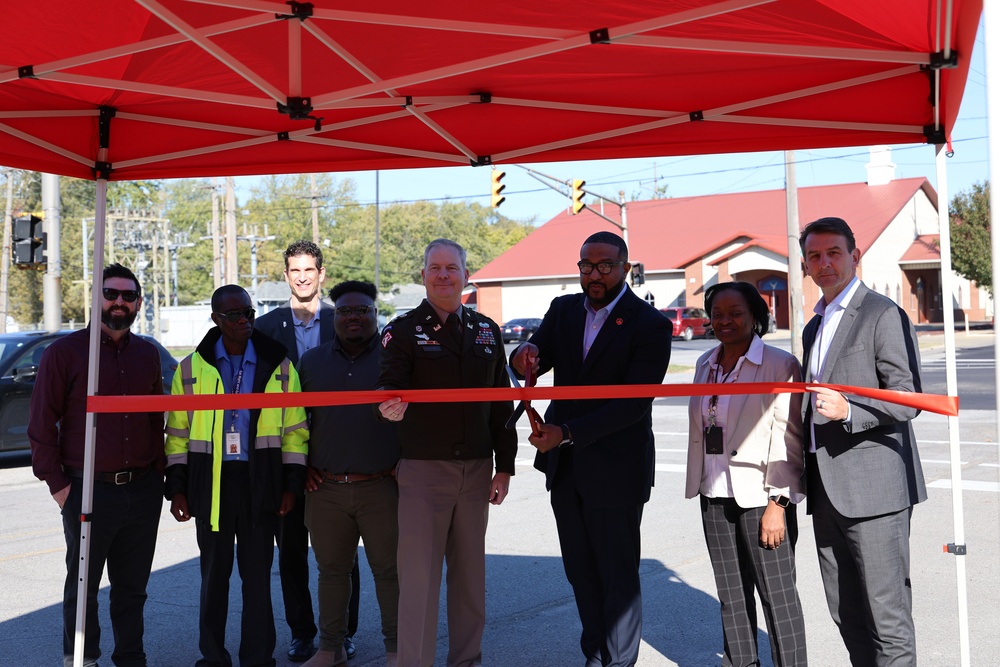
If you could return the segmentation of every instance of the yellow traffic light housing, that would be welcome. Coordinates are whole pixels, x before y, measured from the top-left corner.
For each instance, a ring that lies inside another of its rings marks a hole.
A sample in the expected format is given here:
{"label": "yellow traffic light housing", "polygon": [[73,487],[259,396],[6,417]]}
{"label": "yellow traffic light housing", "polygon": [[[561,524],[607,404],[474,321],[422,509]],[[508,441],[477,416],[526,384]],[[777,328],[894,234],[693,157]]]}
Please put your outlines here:
{"label": "yellow traffic light housing", "polygon": [[585,207],[584,201],[583,203],[585,180],[575,179],[572,182],[571,208],[572,214],[579,214]]}
{"label": "yellow traffic light housing", "polygon": [[492,193],[491,202],[494,209],[498,208],[505,200],[505,196],[500,195],[507,186],[501,182],[505,175],[505,171],[494,169],[491,171],[492,189]]}

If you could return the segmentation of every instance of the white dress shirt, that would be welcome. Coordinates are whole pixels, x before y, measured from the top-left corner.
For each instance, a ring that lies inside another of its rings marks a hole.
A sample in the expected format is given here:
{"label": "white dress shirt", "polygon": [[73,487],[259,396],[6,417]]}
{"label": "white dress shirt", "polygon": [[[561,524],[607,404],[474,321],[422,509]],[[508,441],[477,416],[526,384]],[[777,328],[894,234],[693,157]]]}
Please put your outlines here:
{"label": "white dress shirt", "polygon": [[[814,308],[814,312],[822,317],[810,352],[809,369],[811,380],[817,383],[821,380],[828,352],[832,341],[835,336],[846,307],[854,296],[860,284],[860,280],[855,276],[847,286],[830,304],[826,304],[825,297],[821,297]],[[811,435],[809,451],[815,453],[815,432],[810,422]],[[813,411],[816,411],[816,394],[812,392],[810,396]],[[850,407],[846,422],[850,422]]]}

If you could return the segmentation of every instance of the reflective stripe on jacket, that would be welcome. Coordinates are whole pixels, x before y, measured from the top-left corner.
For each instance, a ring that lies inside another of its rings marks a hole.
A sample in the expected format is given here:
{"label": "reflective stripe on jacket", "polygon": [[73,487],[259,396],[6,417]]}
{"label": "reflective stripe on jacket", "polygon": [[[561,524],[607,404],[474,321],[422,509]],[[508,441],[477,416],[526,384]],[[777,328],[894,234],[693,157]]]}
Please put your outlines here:
{"label": "reflective stripe on jacket", "polygon": [[[186,495],[191,516],[209,519],[213,531],[218,531],[222,466],[223,410],[170,411],[167,422],[165,451],[167,458],[167,498],[178,492]],[[280,505],[282,492],[289,491],[300,495],[307,458],[309,434],[306,413],[303,407],[265,408],[252,411],[250,441],[253,445],[249,452],[253,514],[276,511]],[[225,389],[217,367],[203,356],[218,337],[216,328],[206,338],[195,352],[183,360],[173,378],[172,394],[201,395],[225,394]],[[301,392],[298,374],[287,358],[277,361],[277,352],[285,349],[279,343],[256,332],[252,339],[258,354],[258,375],[254,389],[268,393]]]}

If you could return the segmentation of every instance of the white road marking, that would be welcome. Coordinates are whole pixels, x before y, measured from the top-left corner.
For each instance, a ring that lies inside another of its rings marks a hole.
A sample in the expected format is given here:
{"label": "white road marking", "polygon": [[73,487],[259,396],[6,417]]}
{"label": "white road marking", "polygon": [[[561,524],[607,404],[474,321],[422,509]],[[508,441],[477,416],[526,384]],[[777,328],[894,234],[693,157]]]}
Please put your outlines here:
{"label": "white road marking", "polygon": [[[990,446],[995,447],[1000,446],[1000,443],[996,442],[970,441],[960,441],[960,446],[970,446],[974,445],[981,446]],[[941,444],[950,445],[950,440],[931,440],[919,439],[917,444]]]}
{"label": "white road marking", "polygon": [[[994,482],[977,481],[969,480],[962,480],[962,491],[982,491],[1000,493],[1000,483]],[[927,486],[934,488],[951,489],[952,485],[951,480],[947,479],[933,481]]]}

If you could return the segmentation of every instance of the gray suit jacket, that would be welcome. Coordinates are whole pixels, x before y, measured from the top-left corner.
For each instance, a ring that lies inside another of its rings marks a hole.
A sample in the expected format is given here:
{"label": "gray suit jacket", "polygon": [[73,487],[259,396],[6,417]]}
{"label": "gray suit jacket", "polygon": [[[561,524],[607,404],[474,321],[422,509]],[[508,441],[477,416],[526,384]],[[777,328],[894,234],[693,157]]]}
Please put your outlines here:
{"label": "gray suit jacket", "polygon": [[[803,401],[804,433],[807,444],[815,431],[817,468],[824,487],[834,508],[843,515],[852,518],[870,517],[902,510],[926,499],[926,490],[915,439],[910,421],[919,414],[918,410],[850,394],[851,423],[831,422],[813,412],[811,399]],[[813,378],[810,371],[810,354],[821,319],[818,315],[807,324],[803,334],[804,357],[802,367],[807,381],[914,392],[921,392],[919,352],[914,328],[905,312],[889,299],[870,290],[861,284],[845,311],[832,341],[821,377]]]}
{"label": "gray suit jacket", "polygon": [[[290,305],[286,304],[270,311],[256,320],[255,325],[256,329],[282,343],[287,348],[287,355],[294,365],[298,365],[299,361],[294,330],[294,321]],[[334,317],[334,307],[325,301],[321,301],[319,314],[320,338],[321,344],[332,340],[335,334],[333,321]]]}

